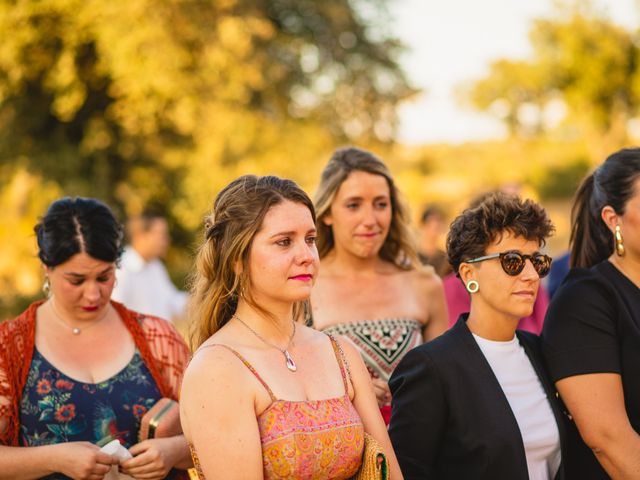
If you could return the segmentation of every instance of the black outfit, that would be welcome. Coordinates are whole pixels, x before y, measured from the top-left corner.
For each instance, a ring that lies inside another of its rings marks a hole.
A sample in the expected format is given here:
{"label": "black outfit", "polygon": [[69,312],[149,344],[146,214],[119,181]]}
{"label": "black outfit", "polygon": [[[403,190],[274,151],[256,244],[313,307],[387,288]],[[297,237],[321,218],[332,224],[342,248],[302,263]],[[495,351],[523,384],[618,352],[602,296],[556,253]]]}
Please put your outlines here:
{"label": "black outfit", "polygon": [[[496,377],[466,324],[467,314],[463,314],[452,329],[430,342],[413,349],[403,358],[390,379],[393,408],[389,432],[405,480],[420,479],[527,480],[528,474],[524,446],[517,421]],[[539,350],[538,336],[518,330],[516,334],[545,390],[558,426],[561,446],[564,444],[564,416],[556,399],[556,392],[546,375]],[[555,479],[565,479],[562,463]]]}
{"label": "black outfit", "polygon": [[[542,349],[553,382],[579,374],[601,373],[617,373],[621,375],[625,398],[626,411],[631,425],[640,434],[640,290],[607,260],[589,269],[575,269],[571,271],[549,306],[542,335]],[[588,479],[605,479],[609,478],[591,451],[581,440],[573,423],[571,429],[571,441],[566,464],[567,471],[571,471],[571,478]]]}

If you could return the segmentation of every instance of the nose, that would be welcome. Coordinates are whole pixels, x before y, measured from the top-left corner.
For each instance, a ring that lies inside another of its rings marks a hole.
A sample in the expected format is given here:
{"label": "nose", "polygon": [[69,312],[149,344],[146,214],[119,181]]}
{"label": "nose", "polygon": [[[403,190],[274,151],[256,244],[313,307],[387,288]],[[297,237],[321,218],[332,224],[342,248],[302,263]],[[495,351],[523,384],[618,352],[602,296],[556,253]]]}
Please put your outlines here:
{"label": "nose", "polygon": [[305,241],[300,243],[295,253],[295,259],[298,264],[307,264],[312,263],[318,259],[318,255],[317,248],[315,244],[309,244]]}
{"label": "nose", "polygon": [[363,207],[362,213],[363,211],[362,223],[366,226],[371,227],[369,226],[374,226],[377,222],[376,213],[373,207],[374,206],[368,206],[364,208]]}
{"label": "nose", "polygon": [[85,285],[84,293],[84,297],[89,301],[94,302],[100,299],[101,293],[98,283],[94,281],[87,281]]}
{"label": "nose", "polygon": [[521,273],[521,277],[525,280],[533,281],[535,280],[539,280],[540,278],[532,263],[531,259],[527,258],[525,261],[525,265]]}

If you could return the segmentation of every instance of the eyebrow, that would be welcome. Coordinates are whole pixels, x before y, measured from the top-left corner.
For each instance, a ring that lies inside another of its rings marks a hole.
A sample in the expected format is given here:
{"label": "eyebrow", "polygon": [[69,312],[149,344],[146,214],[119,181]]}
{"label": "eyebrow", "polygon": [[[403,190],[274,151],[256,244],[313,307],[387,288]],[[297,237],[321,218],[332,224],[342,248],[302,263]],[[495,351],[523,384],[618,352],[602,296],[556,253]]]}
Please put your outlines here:
{"label": "eyebrow", "polygon": [[[343,201],[363,200],[364,197],[362,196],[350,196],[352,197],[348,197]],[[381,195],[374,197],[374,199],[372,200],[390,199],[390,196],[388,195]]]}
{"label": "eyebrow", "polygon": [[[64,272],[64,276],[65,275],[78,278],[82,278],[86,276],[86,274],[81,274],[73,272]],[[103,275],[113,270],[114,268],[112,265],[104,270],[98,273],[98,276]]]}
{"label": "eyebrow", "polygon": [[[284,232],[280,232],[272,235],[268,238],[273,238],[281,236],[294,236],[298,233],[295,231],[286,231]],[[313,228],[308,230],[305,234],[306,235],[317,232],[317,229]]]}

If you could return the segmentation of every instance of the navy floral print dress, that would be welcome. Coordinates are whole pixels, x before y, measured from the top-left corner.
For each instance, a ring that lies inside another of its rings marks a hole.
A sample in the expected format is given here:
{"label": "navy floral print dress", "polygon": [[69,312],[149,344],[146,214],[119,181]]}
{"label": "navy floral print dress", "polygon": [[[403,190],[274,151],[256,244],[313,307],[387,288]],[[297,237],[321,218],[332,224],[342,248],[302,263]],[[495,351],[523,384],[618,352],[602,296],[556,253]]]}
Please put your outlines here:
{"label": "navy floral print dress", "polygon": [[[21,401],[21,440],[23,446],[38,446],[77,441],[86,441],[102,446],[114,439],[118,439],[127,449],[136,443],[141,417],[162,397],[149,371],[137,350],[128,364],[118,373],[105,381],[93,384],[81,382],[68,377],[51,364],[35,349]],[[59,474],[46,477],[50,479],[68,478]]]}

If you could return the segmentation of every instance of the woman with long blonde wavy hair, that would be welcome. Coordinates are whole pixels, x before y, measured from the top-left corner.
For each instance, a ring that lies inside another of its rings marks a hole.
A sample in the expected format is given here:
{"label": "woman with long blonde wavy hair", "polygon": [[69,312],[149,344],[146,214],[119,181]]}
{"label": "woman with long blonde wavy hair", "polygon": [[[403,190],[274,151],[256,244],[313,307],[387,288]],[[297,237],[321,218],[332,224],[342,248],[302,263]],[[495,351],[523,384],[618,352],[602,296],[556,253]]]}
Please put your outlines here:
{"label": "woman with long blonde wavy hair", "polygon": [[205,238],[198,252],[192,290],[191,321],[193,325],[192,345],[196,350],[185,375],[180,403],[182,424],[201,478],[249,479],[321,478],[350,479],[361,466],[365,431],[381,444],[390,462],[391,478],[397,479],[402,477],[377,405],[366,368],[353,347],[297,322],[317,276],[319,260],[316,245],[315,213],[311,200],[294,182],[271,176],[261,177],[246,175],[232,182],[219,193],[205,225]]}
{"label": "woman with long blonde wavy hair", "polygon": [[312,295],[312,320],[314,327],[328,333],[347,336],[360,352],[371,375],[379,405],[387,424],[389,419],[391,397],[388,385],[390,375],[405,353],[422,342],[436,337],[447,328],[447,315],[441,280],[430,267],[421,268],[410,231],[407,211],[388,169],[382,161],[370,152],[351,147],[335,151],[324,170],[315,201],[318,218],[318,248],[321,261],[321,272]]}

